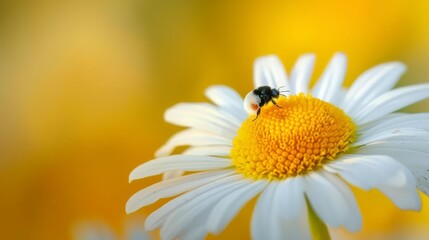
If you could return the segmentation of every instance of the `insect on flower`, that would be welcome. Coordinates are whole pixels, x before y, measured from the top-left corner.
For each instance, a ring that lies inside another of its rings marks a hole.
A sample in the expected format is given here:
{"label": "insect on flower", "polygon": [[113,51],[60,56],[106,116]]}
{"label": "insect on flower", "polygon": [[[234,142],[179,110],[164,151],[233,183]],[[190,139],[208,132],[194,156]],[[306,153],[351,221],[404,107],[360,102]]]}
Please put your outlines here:
{"label": "insect on flower", "polygon": [[[250,222],[251,239],[258,240],[330,239],[327,226],[334,228],[343,227],[352,233],[361,230],[363,221],[356,199],[349,185],[365,190],[377,189],[389,198],[399,209],[421,211],[422,203],[418,191],[429,195],[429,124],[429,113],[400,113],[396,111],[417,102],[429,98],[429,83],[392,89],[406,69],[405,65],[399,62],[386,63],[373,67],[358,77],[348,89],[343,86],[347,63],[346,55],[337,52],[313,87],[309,86],[315,58],[314,54],[307,54],[300,57],[288,76],[279,58],[273,55],[261,57],[254,61],[254,90],[246,96],[244,110],[242,97],[233,89],[219,85],[209,87],[205,94],[214,103],[180,103],[165,111],[165,121],[188,128],[173,135],[156,153],[156,158],[138,165],[129,175],[130,181],[163,174],[165,179],[141,190],[131,196],[126,205],[126,212],[131,213],[165,198],[170,198],[168,202],[147,217],[145,227],[148,232],[160,228],[160,238],[164,240],[182,239],[199,240],[205,239],[209,233],[216,235],[222,233],[247,203],[257,198]],[[173,154],[177,147],[189,146],[182,154]],[[280,85],[291,92],[281,97]],[[263,106],[263,111],[254,123],[254,116]]]}
{"label": "insect on flower", "polygon": [[254,113],[256,110],[256,118],[252,121],[255,121],[258,117],[261,111],[261,108],[270,102],[271,102],[280,109],[282,107],[278,105],[274,99],[278,99],[281,96],[286,96],[280,93],[286,92],[290,92],[288,90],[282,91],[279,90],[284,86],[279,87],[278,89],[272,88],[269,86],[262,86],[253,90],[247,94],[243,102],[245,110],[250,114],[250,113]]}

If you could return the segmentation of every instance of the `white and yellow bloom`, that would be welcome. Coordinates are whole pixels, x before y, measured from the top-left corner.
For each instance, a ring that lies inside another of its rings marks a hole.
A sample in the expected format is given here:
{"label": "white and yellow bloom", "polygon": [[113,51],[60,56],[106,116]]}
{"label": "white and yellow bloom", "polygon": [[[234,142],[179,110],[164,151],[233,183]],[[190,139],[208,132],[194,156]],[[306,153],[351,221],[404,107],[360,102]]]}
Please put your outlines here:
{"label": "white and yellow bloom", "polygon": [[[346,90],[342,85],[346,69],[346,56],[336,53],[314,87],[309,89],[309,80],[312,74],[314,55],[305,55],[299,58],[288,77],[279,59],[273,55],[256,59],[254,69],[254,87],[267,86],[278,88],[282,86],[289,90],[288,97],[280,97],[277,101],[279,108],[270,103],[262,108],[262,112],[256,121],[247,115],[243,107],[243,99],[233,90],[225,86],[213,86],[207,89],[206,95],[214,103],[181,103],[167,110],[165,114],[165,121],[188,128],[172,136],[156,153],[156,159],[144,163],[133,170],[130,175],[130,181],[160,174],[168,174],[165,180],[143,189],[132,196],[127,203],[126,211],[130,213],[164,198],[180,195],[151,214],[144,224],[148,231],[161,227],[161,238],[166,239],[202,239],[209,233],[219,234],[248,201],[260,193],[251,221],[251,234],[253,239],[311,239],[308,214],[313,212],[330,227],[344,227],[350,231],[361,229],[362,221],[356,201],[347,183],[366,190],[375,188],[381,191],[400,209],[418,210],[422,207],[417,190],[429,194],[429,113],[412,114],[393,113],[404,107],[429,97],[429,83],[392,89],[406,69],[402,63],[394,62],[378,65],[365,72]],[[177,146],[190,146],[182,154],[169,156]],[[183,176],[182,172],[193,172]]]}

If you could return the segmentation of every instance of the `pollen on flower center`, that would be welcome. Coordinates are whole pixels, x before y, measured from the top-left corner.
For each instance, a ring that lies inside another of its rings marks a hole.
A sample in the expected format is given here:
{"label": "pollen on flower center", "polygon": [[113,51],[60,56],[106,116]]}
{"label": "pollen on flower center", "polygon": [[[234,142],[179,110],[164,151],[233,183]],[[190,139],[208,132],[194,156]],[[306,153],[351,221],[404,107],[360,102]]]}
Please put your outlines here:
{"label": "pollen on flower center", "polygon": [[331,104],[304,94],[281,98],[277,102],[281,109],[270,103],[263,107],[260,116],[253,122],[254,115],[244,121],[233,142],[231,153],[233,164],[240,173],[252,178],[259,178],[280,179],[305,173],[318,168],[328,161],[333,159],[339,154],[347,150],[355,138],[356,126],[352,121],[342,110]]}

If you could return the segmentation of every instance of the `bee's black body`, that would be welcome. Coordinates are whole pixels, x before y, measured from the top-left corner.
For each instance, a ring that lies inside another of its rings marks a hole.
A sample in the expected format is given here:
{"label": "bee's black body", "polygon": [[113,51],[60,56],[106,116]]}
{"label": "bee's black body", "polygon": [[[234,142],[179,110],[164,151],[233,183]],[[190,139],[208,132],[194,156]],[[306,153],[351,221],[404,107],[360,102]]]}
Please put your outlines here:
{"label": "bee's black body", "polygon": [[280,108],[282,107],[278,106],[274,99],[278,99],[281,94],[280,93],[279,89],[272,88],[268,86],[262,86],[258,88],[253,90],[253,94],[254,94],[259,97],[260,101],[258,105],[259,107],[257,111],[257,115],[255,119],[254,119],[255,121],[258,117],[261,111],[261,107],[262,107],[267,104],[271,101],[274,105]]}

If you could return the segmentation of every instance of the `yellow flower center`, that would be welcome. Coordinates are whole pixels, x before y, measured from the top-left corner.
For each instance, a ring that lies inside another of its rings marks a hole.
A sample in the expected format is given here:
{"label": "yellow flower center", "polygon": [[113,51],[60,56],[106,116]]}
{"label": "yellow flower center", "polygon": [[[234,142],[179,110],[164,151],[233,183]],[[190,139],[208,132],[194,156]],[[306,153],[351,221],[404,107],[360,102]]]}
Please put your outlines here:
{"label": "yellow flower center", "polygon": [[342,110],[331,104],[308,95],[301,94],[287,97],[282,97],[277,101],[279,108],[270,103],[262,108],[259,117],[254,121],[255,116],[251,116],[242,124],[233,142],[231,153],[233,164],[238,172],[252,178],[281,179],[302,174],[320,167],[326,162],[335,158],[339,154],[347,150],[355,138],[356,126],[352,121]]}

